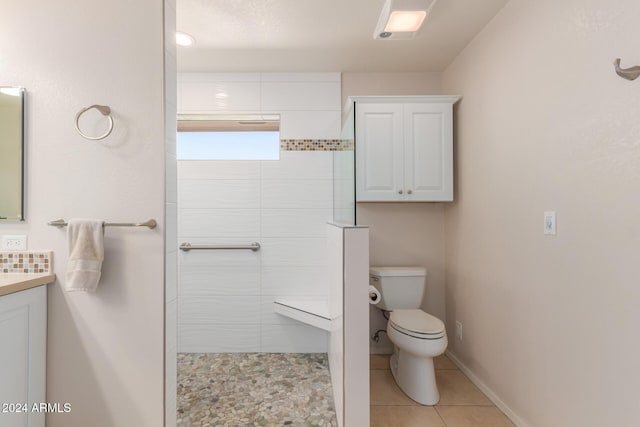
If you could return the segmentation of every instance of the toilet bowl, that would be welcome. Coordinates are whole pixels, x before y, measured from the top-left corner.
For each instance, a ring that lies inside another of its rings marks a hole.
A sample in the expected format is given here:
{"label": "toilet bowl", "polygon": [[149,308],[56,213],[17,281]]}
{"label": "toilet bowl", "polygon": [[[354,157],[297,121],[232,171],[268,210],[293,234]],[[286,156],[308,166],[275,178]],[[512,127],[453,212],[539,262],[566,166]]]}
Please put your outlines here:
{"label": "toilet bowl", "polygon": [[426,270],[421,267],[370,267],[370,284],[378,290],[381,296],[378,308],[390,312],[387,328],[387,334],[394,346],[393,354],[390,359],[390,368],[397,384],[408,397],[423,405],[435,405],[439,400],[439,394],[436,383],[433,358],[443,354],[448,344],[444,323],[439,319],[419,309],[423,298]]}
{"label": "toilet bowl", "polygon": [[388,337],[394,345],[394,352],[390,359],[390,368],[395,380],[398,385],[410,398],[423,405],[435,405],[439,400],[439,393],[436,382],[433,362],[433,358],[443,354],[447,347],[448,343],[444,325],[440,320],[419,309],[410,309],[408,310],[396,310],[391,313],[387,328]]}

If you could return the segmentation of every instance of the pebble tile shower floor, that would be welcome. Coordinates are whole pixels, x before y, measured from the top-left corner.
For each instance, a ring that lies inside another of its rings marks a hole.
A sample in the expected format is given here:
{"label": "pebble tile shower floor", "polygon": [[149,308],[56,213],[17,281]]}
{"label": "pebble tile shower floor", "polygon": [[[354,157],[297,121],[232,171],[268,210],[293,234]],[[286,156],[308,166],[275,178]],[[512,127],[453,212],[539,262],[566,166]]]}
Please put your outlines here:
{"label": "pebble tile shower floor", "polygon": [[260,426],[273,427],[280,426],[303,427],[337,427],[328,363],[326,354],[216,353],[186,353],[178,355],[178,379],[177,402],[178,418],[177,427],[256,427]]}

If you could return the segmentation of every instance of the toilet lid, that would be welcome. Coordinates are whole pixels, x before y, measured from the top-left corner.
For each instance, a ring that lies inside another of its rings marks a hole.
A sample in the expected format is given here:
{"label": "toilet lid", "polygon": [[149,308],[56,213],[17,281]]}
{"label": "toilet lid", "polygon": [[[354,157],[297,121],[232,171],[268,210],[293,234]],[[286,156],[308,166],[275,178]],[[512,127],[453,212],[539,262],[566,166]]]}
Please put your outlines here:
{"label": "toilet lid", "polygon": [[400,309],[391,312],[389,320],[395,328],[402,329],[408,332],[429,335],[443,334],[442,333],[445,329],[444,323],[439,319],[419,309]]}

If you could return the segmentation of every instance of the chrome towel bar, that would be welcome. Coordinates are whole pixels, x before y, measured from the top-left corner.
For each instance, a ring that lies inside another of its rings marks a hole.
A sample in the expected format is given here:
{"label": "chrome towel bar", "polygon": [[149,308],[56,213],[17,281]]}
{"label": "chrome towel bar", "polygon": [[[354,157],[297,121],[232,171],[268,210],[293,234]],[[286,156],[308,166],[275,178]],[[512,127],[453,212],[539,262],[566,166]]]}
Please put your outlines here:
{"label": "chrome towel bar", "polygon": [[[137,223],[105,223],[104,226],[128,227],[147,227],[150,229],[156,228],[157,224],[156,220],[152,219],[146,220],[148,221]],[[69,224],[63,219],[56,219],[58,220],[51,221],[46,224],[57,227],[63,227]]]}
{"label": "chrome towel bar", "polygon": [[198,250],[248,250],[257,251],[262,247],[258,242],[254,242],[249,245],[193,245],[187,242],[183,242],[178,248],[183,251]]}

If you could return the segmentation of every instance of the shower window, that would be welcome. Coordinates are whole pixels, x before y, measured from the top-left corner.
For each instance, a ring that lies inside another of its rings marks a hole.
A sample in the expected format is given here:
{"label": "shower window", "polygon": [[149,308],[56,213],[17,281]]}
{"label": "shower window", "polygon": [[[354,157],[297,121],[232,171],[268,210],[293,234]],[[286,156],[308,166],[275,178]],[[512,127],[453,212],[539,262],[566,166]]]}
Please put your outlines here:
{"label": "shower window", "polygon": [[218,116],[178,116],[177,148],[177,160],[278,160],[280,156],[279,116],[242,116],[238,117]]}

